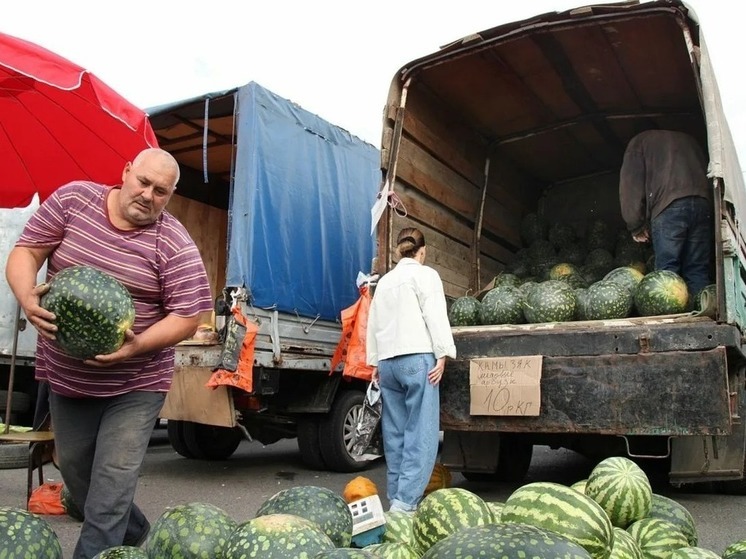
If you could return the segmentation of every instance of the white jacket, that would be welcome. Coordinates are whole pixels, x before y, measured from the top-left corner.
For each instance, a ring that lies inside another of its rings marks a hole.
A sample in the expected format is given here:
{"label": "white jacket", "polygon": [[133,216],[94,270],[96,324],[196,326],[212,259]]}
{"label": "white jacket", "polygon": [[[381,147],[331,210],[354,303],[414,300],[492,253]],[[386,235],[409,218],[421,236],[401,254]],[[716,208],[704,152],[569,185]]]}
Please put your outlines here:
{"label": "white jacket", "polygon": [[446,356],[456,358],[456,350],[447,314],[446,302],[441,278],[435,270],[411,258],[402,258],[394,268],[380,279],[376,288],[369,312],[366,337],[367,363],[376,367],[379,361],[396,356],[417,353],[433,353],[436,359]]}

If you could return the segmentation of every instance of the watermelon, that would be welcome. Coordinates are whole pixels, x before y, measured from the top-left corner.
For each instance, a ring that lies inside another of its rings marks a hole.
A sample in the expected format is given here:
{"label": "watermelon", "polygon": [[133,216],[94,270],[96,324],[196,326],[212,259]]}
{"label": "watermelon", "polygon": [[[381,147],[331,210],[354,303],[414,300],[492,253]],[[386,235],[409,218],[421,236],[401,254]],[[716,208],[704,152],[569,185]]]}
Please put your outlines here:
{"label": "watermelon", "polygon": [[539,283],[533,280],[525,280],[519,287],[520,290],[525,300],[529,292]]}
{"label": "watermelon", "polygon": [[63,485],[60,493],[60,497],[61,503],[67,515],[76,520],[80,521],[84,521],[84,516],[80,509],[73,500],[71,495],[67,486]]}
{"label": "watermelon", "polygon": [[363,549],[344,547],[345,548],[337,548],[330,550],[325,550],[320,552],[313,556],[313,559],[376,559],[378,556],[370,551]]}
{"label": "watermelon", "polygon": [[732,543],[727,546],[724,551],[722,555],[722,559],[742,559],[746,558],[746,538]]}
{"label": "watermelon", "polygon": [[547,240],[543,239],[538,239],[528,246],[528,254],[529,258],[532,263],[543,262],[558,258],[554,245]]}
{"label": "watermelon", "polygon": [[494,287],[507,286],[512,286],[516,287],[521,284],[521,279],[517,275],[509,273],[499,273],[494,279]]}
{"label": "watermelon", "polygon": [[522,218],[520,226],[520,235],[523,242],[527,246],[540,239],[546,239],[548,232],[548,225],[545,219],[541,218],[537,213],[529,213]]}
{"label": "watermelon", "polygon": [[539,558],[587,559],[591,557],[585,549],[559,534],[531,525],[514,523],[512,524],[495,524],[464,528],[437,542],[423,555],[421,559],[448,559],[485,558],[516,559]]}
{"label": "watermelon", "polygon": [[647,273],[639,283],[634,292],[634,304],[640,316],[650,316],[682,313],[686,311],[689,300],[688,290],[685,282],[678,274],[665,270],[659,270]]}
{"label": "watermelon", "polygon": [[597,219],[588,224],[586,231],[586,242],[590,250],[599,249],[603,249],[607,251],[613,250],[616,244],[616,238],[615,233],[605,220]]}
{"label": "watermelon", "polygon": [[486,503],[492,512],[494,521],[494,523],[499,523],[501,520],[502,511],[504,507],[505,502],[495,501],[487,501]]}
{"label": "watermelon", "polygon": [[587,290],[584,311],[586,320],[604,320],[624,318],[628,317],[633,307],[633,297],[631,292],[627,288],[616,282],[607,280],[601,280],[591,285]]}
{"label": "watermelon", "polygon": [[505,285],[496,287],[487,292],[481,302],[479,314],[480,323],[484,325],[509,324],[517,324],[525,322],[522,307],[524,299],[523,292],[517,287],[509,285]]}
{"label": "watermelon", "polygon": [[651,508],[652,496],[652,489],[648,478],[644,471],[631,460],[625,457],[615,456],[603,460],[595,466],[589,475],[585,490],[585,494],[599,504],[605,511],[614,526],[624,528],[633,522],[648,516]]}
{"label": "watermelon", "polygon": [[318,524],[323,531],[334,543],[336,547],[349,547],[352,539],[353,518],[345,500],[338,494],[327,488],[312,486],[294,486],[280,491],[265,501],[259,508],[256,517],[272,514],[290,514],[307,519]]}
{"label": "watermelon", "polygon": [[177,557],[184,559],[219,556],[224,553],[229,538],[236,526],[236,522],[220,508],[209,503],[193,502],[167,508],[158,518],[153,525],[145,542],[144,548],[150,557]]}
{"label": "watermelon", "polygon": [[472,326],[479,325],[480,301],[471,296],[464,296],[456,299],[452,304],[449,310],[448,315],[449,321],[451,326]]}
{"label": "watermelon", "polygon": [[629,525],[626,530],[637,542],[641,549],[645,559],[669,559],[674,550],[684,547],[688,547],[687,537],[673,524],[661,519],[648,517],[636,521]]}
{"label": "watermelon", "polygon": [[614,540],[609,558],[610,559],[644,559],[644,556],[639,545],[633,537],[623,529],[615,526],[613,527],[614,535]]}
{"label": "watermelon", "polygon": [[575,288],[574,291],[576,299],[576,310],[574,319],[582,321],[583,320],[587,320],[588,288]]}
{"label": "watermelon", "polygon": [[669,559],[721,559],[721,556],[712,551],[711,550],[699,547],[685,547],[674,550]]}
{"label": "watermelon", "polygon": [[138,547],[128,546],[116,546],[103,551],[95,555],[93,559],[149,559],[147,553]]}
{"label": "watermelon", "polygon": [[61,546],[56,534],[48,522],[41,517],[28,511],[11,507],[0,507],[0,557],[23,559],[62,559],[63,555]]}
{"label": "watermelon", "polygon": [[604,509],[591,498],[569,487],[551,482],[533,482],[520,487],[509,496],[502,511],[501,523],[518,523],[529,524],[559,534],[582,547],[595,559],[607,559],[613,543],[613,534],[612,525]]}
{"label": "watermelon", "polygon": [[530,291],[525,300],[523,306],[524,315],[529,323],[560,322],[573,320],[576,309],[576,301],[573,289],[569,284],[558,280],[549,280],[538,284]]}
{"label": "watermelon", "polygon": [[570,487],[580,492],[581,493],[585,494],[585,490],[588,480],[589,479],[584,479],[576,482],[571,485]]}
{"label": "watermelon", "polygon": [[49,290],[40,298],[40,306],[56,315],[56,342],[67,354],[80,359],[87,359],[99,355],[113,353],[123,344],[126,331],[133,326],[135,318],[135,310],[133,301],[126,287],[110,275],[88,266],[74,266],[63,269],[54,276],[49,283]]}
{"label": "watermelon", "polygon": [[259,516],[238,525],[232,533],[222,556],[232,559],[284,559],[295,558],[311,559],[320,552],[333,550],[335,546],[333,542],[315,522],[295,515],[278,513]]}
{"label": "watermelon", "polygon": [[597,267],[600,269],[605,269],[607,272],[614,267],[614,259],[612,254],[608,250],[601,248],[595,248],[588,253],[585,260],[585,265],[592,265]]}
{"label": "watermelon", "polygon": [[574,243],[561,247],[558,253],[558,258],[563,262],[565,262],[579,266],[583,264],[587,255],[587,250],[583,244],[577,243]]}
{"label": "watermelon", "polygon": [[437,542],[464,528],[489,524],[493,523],[494,519],[491,510],[483,499],[477,495],[465,489],[452,487],[438,490],[431,493],[422,500],[414,514],[413,530],[415,543],[415,547],[421,552],[425,552]]}
{"label": "watermelon", "polygon": [[640,271],[630,266],[621,266],[614,269],[607,273],[603,278],[604,281],[612,281],[621,285],[633,293],[635,289],[644,276]]}
{"label": "watermelon", "polygon": [[399,542],[383,542],[385,543],[368,545],[364,549],[370,552],[376,556],[385,559],[420,559],[420,553],[412,546]]}
{"label": "watermelon", "polygon": [[579,274],[579,269],[575,265],[565,262],[561,262],[552,267],[549,274],[549,279],[556,280],[564,279],[570,276],[577,275]]}
{"label": "watermelon", "polygon": [[[698,542],[698,537],[694,519],[690,512],[682,504],[675,500],[665,496],[653,493],[652,498],[651,509],[648,516],[652,518],[657,518],[665,520],[675,525],[678,529],[684,533],[690,546],[697,546]],[[746,544],[744,549],[746,552]]]}
{"label": "watermelon", "polygon": [[402,543],[414,547],[415,543],[413,530],[414,520],[414,515],[403,511],[384,511],[385,527],[385,531],[382,537],[382,543]]}
{"label": "watermelon", "polygon": [[566,223],[556,222],[550,226],[547,235],[550,242],[559,249],[563,247],[571,245],[576,239],[575,231],[571,225]]}
{"label": "watermelon", "polygon": [[601,266],[594,264],[585,264],[580,267],[580,273],[583,278],[589,285],[598,281],[602,279],[609,271],[606,266]]}

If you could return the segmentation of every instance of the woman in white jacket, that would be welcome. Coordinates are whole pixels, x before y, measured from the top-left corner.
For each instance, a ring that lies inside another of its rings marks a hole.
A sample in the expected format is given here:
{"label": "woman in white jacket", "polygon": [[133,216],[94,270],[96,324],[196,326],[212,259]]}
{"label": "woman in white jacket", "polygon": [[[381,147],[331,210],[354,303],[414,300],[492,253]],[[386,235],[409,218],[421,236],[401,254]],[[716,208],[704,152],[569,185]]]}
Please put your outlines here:
{"label": "woman in white jacket", "polygon": [[387,492],[391,511],[415,511],[429,481],[437,456],[439,437],[439,384],[443,374],[446,357],[456,358],[456,350],[448,319],[445,296],[440,276],[434,269],[424,265],[427,250],[423,233],[415,228],[405,228],[398,234],[397,249],[400,259],[396,266],[379,280],[369,311],[366,343],[368,364],[375,367],[373,378],[379,380],[383,405],[382,416],[382,430],[387,469]]}

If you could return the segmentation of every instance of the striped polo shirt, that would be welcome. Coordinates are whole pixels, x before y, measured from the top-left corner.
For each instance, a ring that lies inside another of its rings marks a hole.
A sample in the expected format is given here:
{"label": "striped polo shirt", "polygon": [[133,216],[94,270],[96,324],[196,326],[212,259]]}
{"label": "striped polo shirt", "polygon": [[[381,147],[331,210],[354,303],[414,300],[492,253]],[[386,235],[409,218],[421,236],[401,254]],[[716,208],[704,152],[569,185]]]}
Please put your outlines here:
{"label": "striped polo shirt", "polygon": [[[134,301],[136,318],[132,329],[137,335],[170,313],[184,318],[212,310],[212,298],[204,266],[197,248],[186,230],[176,218],[164,210],[155,223],[130,231],[123,231],[113,225],[108,216],[106,199],[111,187],[85,181],[75,181],[61,187],[45,201],[27,223],[17,245],[28,247],[55,247],[48,260],[48,279],[64,268],[76,265],[88,265],[110,274],[126,286]],[[175,347],[164,348],[105,368],[90,367],[64,353],[56,343],[39,335],[36,356],[36,379],[48,381],[51,389],[58,394],[71,397],[109,397],[137,390],[165,392],[170,386],[174,365]]]}

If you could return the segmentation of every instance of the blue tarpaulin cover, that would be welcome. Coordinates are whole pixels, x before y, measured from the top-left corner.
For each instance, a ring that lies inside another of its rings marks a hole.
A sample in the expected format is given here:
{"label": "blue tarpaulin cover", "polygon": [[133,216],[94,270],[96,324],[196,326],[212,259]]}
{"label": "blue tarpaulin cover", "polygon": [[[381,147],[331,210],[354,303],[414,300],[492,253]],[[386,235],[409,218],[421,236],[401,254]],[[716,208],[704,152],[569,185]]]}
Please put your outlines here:
{"label": "blue tarpaulin cover", "polygon": [[339,319],[340,311],[355,302],[358,296],[356,281],[358,272],[370,272],[375,241],[370,232],[370,212],[380,185],[380,156],[375,147],[253,82],[238,89],[237,129],[238,133],[234,186],[230,203],[227,285],[248,287],[254,306],[330,320]]}

